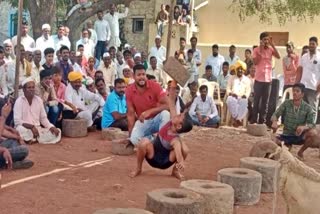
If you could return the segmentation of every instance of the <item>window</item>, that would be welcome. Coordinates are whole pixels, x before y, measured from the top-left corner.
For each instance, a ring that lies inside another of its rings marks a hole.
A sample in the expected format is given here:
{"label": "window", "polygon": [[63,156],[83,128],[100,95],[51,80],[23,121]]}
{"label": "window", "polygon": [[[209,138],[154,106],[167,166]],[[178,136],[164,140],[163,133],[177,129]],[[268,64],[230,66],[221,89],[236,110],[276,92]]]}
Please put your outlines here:
{"label": "window", "polygon": [[135,33],[142,33],[144,29],[144,19],[142,18],[133,18],[132,32]]}

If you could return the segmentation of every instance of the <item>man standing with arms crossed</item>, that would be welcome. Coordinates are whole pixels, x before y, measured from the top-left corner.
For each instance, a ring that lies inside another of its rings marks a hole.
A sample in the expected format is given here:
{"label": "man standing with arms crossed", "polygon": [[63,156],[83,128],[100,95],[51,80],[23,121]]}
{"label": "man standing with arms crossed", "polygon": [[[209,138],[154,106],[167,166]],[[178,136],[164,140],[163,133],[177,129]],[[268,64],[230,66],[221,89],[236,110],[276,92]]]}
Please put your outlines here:
{"label": "man standing with arms crossed", "polygon": [[[271,89],[272,75],[272,58],[273,56],[278,59],[280,59],[280,55],[273,42],[272,39],[267,32],[260,33],[260,45],[254,49],[253,54],[253,61],[256,66],[256,70],[254,88],[254,100],[253,113],[251,123],[257,123],[262,124],[266,122],[266,115],[268,110],[267,108]],[[259,113],[259,118],[257,117]]]}

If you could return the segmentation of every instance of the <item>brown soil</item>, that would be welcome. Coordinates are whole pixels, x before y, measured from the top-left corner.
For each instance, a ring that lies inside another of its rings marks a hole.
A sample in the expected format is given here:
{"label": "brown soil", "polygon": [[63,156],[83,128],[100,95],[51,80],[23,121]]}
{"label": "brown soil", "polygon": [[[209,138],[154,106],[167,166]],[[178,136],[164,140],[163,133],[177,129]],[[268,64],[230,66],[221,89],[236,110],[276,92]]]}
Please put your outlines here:
{"label": "brown soil", "polygon": [[[170,176],[171,170],[160,171],[144,164],[142,175],[133,179],[127,176],[135,167],[136,161],[134,155],[128,157],[111,155],[110,142],[103,142],[98,131],[85,138],[77,139],[64,138],[62,143],[55,145],[30,145],[30,159],[36,163],[32,169],[16,171],[2,171],[2,186],[12,181],[67,167],[71,169],[9,186],[0,190],[1,213],[14,214],[87,214],[100,209],[112,207],[130,207],[145,208],[146,192],[159,188],[178,187],[180,181]],[[249,136],[241,131],[230,129],[202,129],[196,128],[190,133],[183,137],[190,149],[190,155],[186,163],[185,176],[189,179],[211,179],[216,180],[218,170],[222,168],[239,166],[239,158],[247,156],[252,144],[261,139]],[[235,214],[272,214],[272,206],[273,194],[262,194],[260,202],[254,206],[235,206]],[[308,164],[320,170],[318,162],[318,150],[308,150],[305,155]],[[75,165],[84,162],[100,159],[112,156],[111,161],[87,168]],[[282,199],[278,194],[277,207],[277,214],[285,214],[284,203]]]}

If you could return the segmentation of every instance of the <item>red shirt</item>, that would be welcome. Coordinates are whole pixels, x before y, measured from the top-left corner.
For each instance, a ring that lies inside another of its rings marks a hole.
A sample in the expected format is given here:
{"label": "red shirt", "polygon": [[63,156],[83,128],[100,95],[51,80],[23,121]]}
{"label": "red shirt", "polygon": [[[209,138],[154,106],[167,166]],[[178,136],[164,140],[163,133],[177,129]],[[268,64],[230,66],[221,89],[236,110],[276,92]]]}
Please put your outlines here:
{"label": "red shirt", "polygon": [[[146,90],[143,92],[138,91],[136,84],[130,84],[126,90],[126,97],[127,105],[131,104],[133,106],[136,113],[138,117],[145,111],[155,107],[159,106],[159,102],[162,97],[166,96],[166,94],[158,83],[148,80],[146,82]],[[153,118],[156,115],[151,115],[150,117],[145,119]]]}
{"label": "red shirt", "polygon": [[275,52],[273,48],[272,47],[264,48],[260,52],[260,45],[253,50],[253,58],[256,58],[259,54],[261,58],[259,62],[256,66],[255,80],[259,81],[260,82],[271,82],[272,80],[272,56],[273,56]]}
{"label": "red shirt", "polygon": [[170,120],[169,122],[160,129],[158,135],[161,141],[161,143],[166,149],[170,150],[172,149],[171,142],[174,139],[180,136],[178,135],[180,134],[171,134],[170,131],[172,125],[172,121]]}

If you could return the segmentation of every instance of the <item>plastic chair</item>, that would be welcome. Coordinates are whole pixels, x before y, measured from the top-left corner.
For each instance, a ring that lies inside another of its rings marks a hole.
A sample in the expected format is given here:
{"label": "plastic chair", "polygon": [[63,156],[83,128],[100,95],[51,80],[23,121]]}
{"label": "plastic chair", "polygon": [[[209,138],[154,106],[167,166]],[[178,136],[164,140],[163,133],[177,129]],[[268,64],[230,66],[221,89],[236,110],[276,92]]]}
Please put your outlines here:
{"label": "plastic chair", "polygon": [[[225,97],[226,111],[227,112],[226,115],[226,124],[227,126],[231,126],[233,121],[232,120],[234,119],[232,119],[230,111],[228,109],[227,102],[226,104],[227,97],[230,95],[226,93]],[[248,112],[247,114],[243,120],[243,124],[242,125],[244,128],[247,127],[248,121]]]}
{"label": "plastic chair", "polygon": [[208,80],[204,78],[198,78],[198,82],[199,86],[203,85],[204,83],[208,82]]}
{"label": "plastic chair", "polygon": [[281,103],[283,103],[287,98],[288,95],[289,97],[289,99],[293,99],[293,91],[292,87],[288,87],[290,88],[287,88],[284,92],[282,96]]}
{"label": "plastic chair", "polygon": [[[208,82],[205,82],[201,85],[206,85],[208,88],[208,95],[213,97],[215,103],[218,108],[218,112],[219,110],[221,122],[225,121],[224,120],[224,107],[223,109],[224,104],[222,100],[221,101],[220,92],[220,88],[218,83],[216,82],[212,82],[206,81]],[[215,99],[215,93],[217,93],[217,99]]]}

